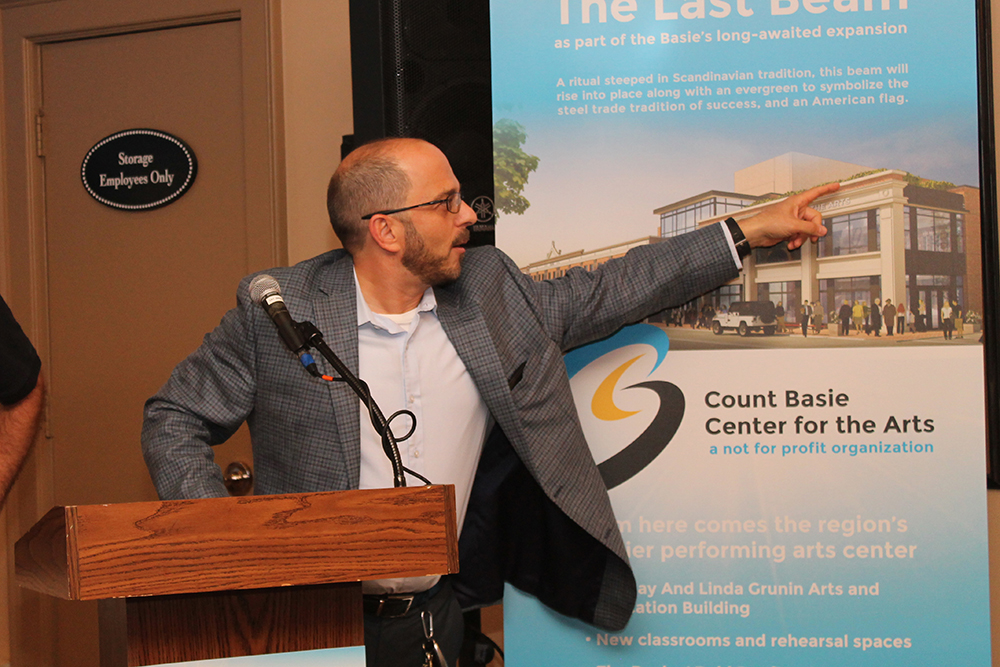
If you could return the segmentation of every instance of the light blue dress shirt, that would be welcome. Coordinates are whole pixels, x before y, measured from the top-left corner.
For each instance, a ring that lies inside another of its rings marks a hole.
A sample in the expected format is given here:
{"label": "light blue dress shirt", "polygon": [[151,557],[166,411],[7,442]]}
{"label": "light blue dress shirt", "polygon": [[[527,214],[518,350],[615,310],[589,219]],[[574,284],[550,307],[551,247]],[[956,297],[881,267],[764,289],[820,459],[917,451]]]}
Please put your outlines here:
{"label": "light blue dress shirt", "polygon": [[[437,484],[454,484],[458,529],[461,530],[489,419],[489,413],[471,377],[441,325],[436,312],[437,304],[432,288],[427,289],[416,309],[400,315],[378,314],[369,309],[355,277],[359,344],[359,377],[368,384],[374,399],[386,417],[402,409],[410,410],[416,417],[416,428],[412,436],[399,444],[402,464]],[[361,405],[361,454],[360,489],[393,487],[392,466],[382,449],[381,440],[371,424],[367,408]],[[436,582],[437,576],[365,582],[364,593],[395,593],[425,590]],[[403,414],[391,423],[392,431],[397,436],[405,435],[412,425],[409,417]],[[423,483],[407,475],[408,486]]]}

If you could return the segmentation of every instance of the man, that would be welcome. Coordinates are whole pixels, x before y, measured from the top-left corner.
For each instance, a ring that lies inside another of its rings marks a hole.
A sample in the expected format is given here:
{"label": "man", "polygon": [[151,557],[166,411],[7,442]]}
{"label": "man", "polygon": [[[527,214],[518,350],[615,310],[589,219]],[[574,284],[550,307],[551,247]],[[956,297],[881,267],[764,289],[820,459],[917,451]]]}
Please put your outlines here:
{"label": "man", "polygon": [[887,331],[887,336],[893,336],[896,319],[897,308],[892,303],[891,299],[887,298],[883,310],[883,318]]}
{"label": "man", "polygon": [[5,301],[0,295],[0,505],[1,507],[35,437],[43,404],[43,387],[40,372],[40,360],[34,348],[15,319]]}
{"label": "man", "polygon": [[940,314],[942,322],[942,327],[944,339],[951,340],[953,336],[953,311],[948,299],[945,299],[943,305],[940,310]]}
{"label": "man", "polygon": [[808,300],[804,300],[800,308],[801,324],[802,333],[804,338],[808,336],[808,328],[810,324],[810,321],[813,315],[813,309]]}
{"label": "man", "polygon": [[[474,607],[499,601],[505,579],[562,613],[606,629],[622,629],[635,605],[636,585],[603,482],[584,440],[561,354],[668,307],[676,307],[738,275],[738,259],[752,247],[787,241],[791,249],[827,233],[810,201],[839,187],[834,184],[799,194],[731,228],[721,224],[636,250],[591,272],[573,270],[557,281],[533,282],[496,248],[464,249],[475,214],[461,199],[459,185],[444,154],[427,142],[393,138],[362,146],[344,159],[331,180],[327,198],[332,222],[344,247],[289,268],[272,269],[294,320],[314,322],[337,354],[371,386],[373,396],[387,415],[403,407],[417,414],[417,432],[403,443],[402,462],[434,482],[455,484],[462,572],[448,581],[416,579],[367,583],[365,624],[368,665],[422,665],[420,611],[431,610],[449,662],[457,655],[462,633],[459,606]],[[255,491],[262,494],[392,486],[390,467],[356,397],[340,383],[330,387],[306,374],[280,342],[273,325],[246,294],[249,276],[238,289],[238,305],[147,404],[142,440],[146,459],[161,498],[225,496],[219,469],[212,461],[211,446],[227,439],[246,419],[254,441]],[[381,606],[398,609],[399,596],[415,598],[404,616],[391,618],[373,613]]]}
{"label": "man", "polygon": [[840,308],[838,314],[840,326],[839,327],[839,335],[844,336],[849,335],[849,331],[852,317],[852,310],[849,301],[845,300],[843,304]]}

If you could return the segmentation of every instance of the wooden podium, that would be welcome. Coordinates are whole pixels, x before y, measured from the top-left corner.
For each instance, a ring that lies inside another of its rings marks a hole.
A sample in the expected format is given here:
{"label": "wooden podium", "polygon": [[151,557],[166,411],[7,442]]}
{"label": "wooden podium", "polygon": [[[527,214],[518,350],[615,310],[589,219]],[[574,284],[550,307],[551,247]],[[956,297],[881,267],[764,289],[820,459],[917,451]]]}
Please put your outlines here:
{"label": "wooden podium", "polygon": [[453,486],[425,486],[408,488],[64,507],[53,508],[15,544],[16,581],[22,586],[63,599],[99,600],[101,667],[119,667],[363,645],[362,580],[458,572],[457,534]]}

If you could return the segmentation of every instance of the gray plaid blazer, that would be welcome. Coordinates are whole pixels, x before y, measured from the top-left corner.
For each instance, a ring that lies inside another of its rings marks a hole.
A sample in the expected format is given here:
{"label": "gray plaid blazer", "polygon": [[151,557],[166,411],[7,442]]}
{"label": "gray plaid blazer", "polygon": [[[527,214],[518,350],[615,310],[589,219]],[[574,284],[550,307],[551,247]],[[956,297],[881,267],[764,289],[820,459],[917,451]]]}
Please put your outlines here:
{"label": "gray plaid blazer", "polygon": [[[576,268],[557,280],[535,283],[501,252],[491,247],[469,249],[459,281],[435,290],[440,321],[476,384],[495,424],[481,458],[460,543],[461,572],[454,586],[461,602],[468,608],[500,599],[505,579],[559,611],[606,629],[621,629],[635,605],[636,585],[606,490],[583,435],[562,358],[563,352],[603,337],[654,312],[680,304],[735,277],[737,270],[720,225],[713,226],[637,249],[590,272]],[[146,404],[142,438],[144,456],[161,499],[226,496],[211,446],[225,441],[246,420],[252,433],[256,494],[274,494],[358,488],[360,465],[358,400],[344,383],[328,383],[309,376],[283,346],[266,314],[248,299],[249,275],[239,286],[236,305],[194,353],[176,367],[167,383]],[[272,269],[293,319],[315,323],[332,349],[356,373],[358,366],[355,290],[350,255],[337,249],[291,267]]]}

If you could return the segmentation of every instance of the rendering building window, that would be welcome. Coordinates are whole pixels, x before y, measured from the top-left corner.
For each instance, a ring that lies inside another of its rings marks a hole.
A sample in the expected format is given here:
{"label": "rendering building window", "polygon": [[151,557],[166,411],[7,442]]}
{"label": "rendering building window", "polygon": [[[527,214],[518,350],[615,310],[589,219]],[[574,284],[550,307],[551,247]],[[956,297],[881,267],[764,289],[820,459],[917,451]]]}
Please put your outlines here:
{"label": "rendering building window", "polygon": [[880,219],[878,209],[871,209],[833,217],[824,220],[824,224],[829,231],[817,248],[819,257],[825,257],[849,255],[880,251]]}
{"label": "rendering building window", "polygon": [[917,250],[940,252],[951,252],[952,248],[951,239],[951,214],[941,211],[932,211],[924,209],[916,209]]}
{"label": "rendering building window", "polygon": [[931,252],[964,252],[964,215],[959,212],[935,210],[907,205],[904,209],[904,223],[905,245],[907,250],[914,249]]}
{"label": "rendering building window", "polygon": [[756,198],[741,196],[731,193],[710,192],[696,199],[683,202],[675,207],[657,211],[660,216],[660,232],[663,237],[675,236],[695,230],[701,221],[717,216],[734,212],[756,203]]}
{"label": "rendering building window", "polygon": [[801,247],[792,251],[788,250],[786,244],[782,243],[769,247],[761,247],[754,249],[754,260],[756,264],[760,265],[801,260]]}

